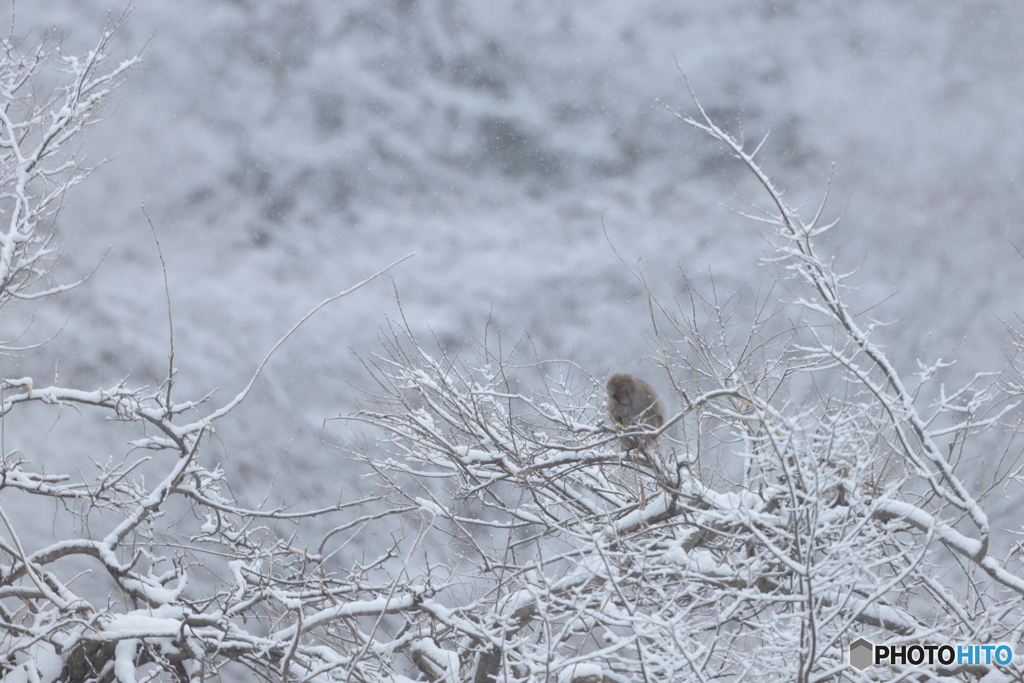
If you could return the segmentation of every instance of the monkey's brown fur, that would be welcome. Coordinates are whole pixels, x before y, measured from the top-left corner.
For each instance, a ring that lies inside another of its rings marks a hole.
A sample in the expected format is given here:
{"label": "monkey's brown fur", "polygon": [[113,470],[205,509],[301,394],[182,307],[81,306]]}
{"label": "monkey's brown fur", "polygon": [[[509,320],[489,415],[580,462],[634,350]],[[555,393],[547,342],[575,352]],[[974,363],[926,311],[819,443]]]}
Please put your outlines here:
{"label": "monkey's brown fur", "polygon": [[[643,425],[656,429],[664,425],[667,418],[667,411],[664,403],[652,386],[645,381],[626,373],[616,373],[610,377],[607,383],[607,408],[609,417],[621,427],[635,427]],[[644,451],[656,444],[656,438],[652,436],[628,436],[620,438],[620,449],[627,451],[638,449]]]}

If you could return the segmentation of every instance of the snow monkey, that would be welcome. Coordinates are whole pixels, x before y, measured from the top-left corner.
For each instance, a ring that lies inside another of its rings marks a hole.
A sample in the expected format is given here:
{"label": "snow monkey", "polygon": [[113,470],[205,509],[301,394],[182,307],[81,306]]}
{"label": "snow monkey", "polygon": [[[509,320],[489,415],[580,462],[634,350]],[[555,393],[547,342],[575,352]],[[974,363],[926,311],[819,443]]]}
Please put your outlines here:
{"label": "snow monkey", "polygon": [[[657,429],[665,423],[667,416],[665,404],[651,385],[645,381],[626,373],[616,373],[607,381],[608,401],[607,410],[610,418],[618,425],[624,427],[632,427],[644,425]],[[643,451],[657,443],[654,436],[627,436],[620,439],[620,449],[627,451],[638,448]]]}

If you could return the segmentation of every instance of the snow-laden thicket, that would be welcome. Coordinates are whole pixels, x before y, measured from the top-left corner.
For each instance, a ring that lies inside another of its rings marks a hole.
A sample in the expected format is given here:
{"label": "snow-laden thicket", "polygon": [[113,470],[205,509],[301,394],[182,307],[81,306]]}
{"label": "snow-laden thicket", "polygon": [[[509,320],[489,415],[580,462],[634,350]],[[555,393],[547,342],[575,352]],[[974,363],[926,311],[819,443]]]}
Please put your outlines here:
{"label": "snow-laden thicket", "polygon": [[[70,387],[17,376],[2,380],[3,425],[34,405],[57,418],[64,410],[97,411],[135,434],[126,450],[56,471],[34,454],[3,447],[0,505],[0,667],[8,681],[197,681],[231,675],[290,681],[560,681],[580,683],[680,680],[802,681],[891,679],[893,669],[854,670],[846,663],[846,646],[860,634],[876,642],[1022,644],[1024,584],[1016,521],[988,515],[989,492],[1020,497],[1020,403],[1024,381],[1015,355],[1004,371],[976,374],[961,387],[932,386],[946,359],[932,359],[905,377],[874,338],[879,323],[858,309],[822,239],[836,224],[827,205],[796,210],[757,160],[761,145],[742,145],[693,102],[694,119],[682,114],[679,135],[701,134],[722,145],[761,189],[763,201],[750,200],[769,247],[762,266],[775,282],[753,305],[713,290],[666,302],[646,286],[649,271],[633,273],[646,295],[661,378],[680,408],[656,434],[661,444],[645,453],[621,453],[603,412],[602,382],[571,361],[549,360],[486,339],[478,353],[432,351],[405,322],[394,325],[379,351],[361,353],[374,379],[365,408],[341,422],[362,424],[377,443],[341,442],[334,448],[368,468],[373,492],[360,498],[347,486],[336,503],[288,509],[239,502],[219,458],[234,447],[215,430],[246,399],[265,362],[235,397],[180,396],[172,330],[166,376],[155,386]],[[65,296],[68,285],[53,282],[51,223],[62,194],[88,171],[75,161],[78,141],[135,58],[115,63],[108,56],[115,23],[88,54],[72,58],[43,43],[31,53],[7,42],[0,56],[0,170],[4,303]],[[1022,680],[1020,660],[1007,667],[896,664],[896,674],[908,679]],[[22,533],[11,506],[51,510],[60,539]],[[65,65],[48,97],[31,86],[48,59]],[[1001,458],[982,456],[991,446],[1003,449]],[[353,293],[359,282],[323,304]]]}
{"label": "snow-laden thicket", "polygon": [[[646,351],[644,291],[627,277],[601,236],[602,219],[628,262],[643,257],[662,275],[650,284],[667,297],[678,265],[699,286],[708,287],[710,268],[721,288],[758,290],[760,274],[749,266],[760,250],[758,232],[728,212],[743,179],[706,141],[680,135],[657,101],[683,103],[674,58],[689,74],[712,113],[738,135],[773,131],[765,157],[802,202],[836,160],[838,204],[849,205],[842,247],[870,304],[888,298],[877,315],[909,323],[878,331],[904,369],[927,348],[948,349],[974,330],[969,342],[985,363],[998,362],[1003,320],[1012,318],[1024,277],[1009,241],[1017,242],[1024,111],[1024,5],[1015,1],[861,2],[641,0],[625,6],[616,0],[181,0],[175,3],[138,2],[124,41],[134,51],[150,40],[147,63],[82,148],[92,159],[112,159],[67,199],[68,272],[86,274],[113,243],[114,247],[88,287],[33,310],[32,343],[60,335],[35,355],[18,359],[18,375],[50,376],[57,361],[65,381],[107,385],[129,374],[141,382],[159,382],[165,365],[161,281],[150,276],[159,265],[140,202],[160,231],[175,302],[182,389],[234,392],[290,322],[332,292],[413,250],[418,257],[393,274],[411,323],[420,335],[434,333],[448,349],[475,338],[485,324],[511,341],[528,331],[543,355],[571,356],[596,372],[630,369]],[[381,281],[340,312],[312,320],[302,331],[303,344],[284,348],[227,430],[252,456],[226,463],[260,497],[294,436],[291,465],[282,474],[290,484],[329,498],[346,471],[316,448],[323,415],[354,408],[362,373],[349,348],[368,348],[394,303],[393,289]],[[86,50],[113,0],[54,0],[14,3],[14,35],[59,25],[67,51]],[[18,436],[28,442],[48,424],[43,416]],[[23,330],[27,317],[0,328],[9,337]],[[72,442],[62,422],[50,439]],[[96,438],[107,432],[79,423]]]}

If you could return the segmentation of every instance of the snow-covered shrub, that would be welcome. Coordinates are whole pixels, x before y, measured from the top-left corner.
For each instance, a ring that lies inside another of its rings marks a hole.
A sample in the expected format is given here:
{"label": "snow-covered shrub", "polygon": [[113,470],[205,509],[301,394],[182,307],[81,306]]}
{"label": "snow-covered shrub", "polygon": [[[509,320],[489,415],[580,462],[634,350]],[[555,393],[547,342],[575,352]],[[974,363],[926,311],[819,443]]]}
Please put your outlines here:
{"label": "snow-covered shrub", "polygon": [[[760,181],[769,202],[750,217],[765,226],[769,250],[762,266],[774,275],[775,287],[745,314],[738,300],[694,293],[669,307],[650,294],[657,367],[680,405],[653,453],[623,455],[603,413],[602,381],[564,361],[523,362],[485,350],[470,360],[466,351],[434,357],[401,328],[374,366],[383,394],[377,407],[357,417],[383,430],[386,457],[367,458],[390,494],[393,508],[419,524],[392,585],[413,604],[386,632],[374,631],[375,648],[406,649],[430,681],[784,681],[938,679],[1022,680],[1022,664],[932,663],[853,668],[846,656],[850,643],[863,636],[875,644],[930,644],[1021,643],[1024,591],[1017,520],[990,521],[984,502],[991,489],[1020,500],[1020,372],[980,373],[954,391],[936,381],[947,362],[934,359],[907,382],[872,336],[878,322],[855,312],[842,276],[820,246],[820,237],[838,223],[824,220],[825,202],[805,216],[788,204],[755,156],[710,119],[694,99],[699,116],[678,118],[717,140]],[[540,392],[519,391],[525,373],[540,374]],[[1001,447],[1001,459],[985,451]]]}
{"label": "snow-covered shrub", "polygon": [[[375,381],[368,408],[349,418],[368,425],[380,442],[339,447],[367,466],[377,493],[295,510],[239,503],[208,445],[216,424],[244,400],[263,365],[239,394],[219,407],[208,397],[174,399],[173,336],[167,376],[161,386],[74,389],[10,377],[2,382],[1,419],[12,420],[29,404],[100,411],[139,430],[125,454],[68,472],[49,473],[33,454],[4,449],[0,466],[0,672],[7,681],[188,681],[247,676],[284,681],[535,681],[596,682],[712,680],[787,681],[972,678],[1022,680],[1022,666],[913,664],[854,669],[845,650],[859,635],[878,643],[1020,643],[1024,625],[1024,582],[1015,519],[989,522],[985,494],[997,489],[1019,501],[1019,398],[1024,388],[1017,364],[1000,374],[980,373],[956,391],[935,385],[945,361],[923,364],[912,386],[871,338],[877,322],[855,313],[842,277],[818,243],[835,222],[823,221],[824,204],[808,218],[788,205],[759,162],[697,106],[699,118],[680,118],[723,144],[760,182],[770,203],[760,214],[770,249],[764,264],[778,284],[747,313],[714,292],[669,305],[650,295],[656,364],[678,407],[649,453],[622,453],[604,415],[602,381],[566,360],[519,362],[521,353],[485,345],[472,359],[454,351],[431,354],[403,325],[394,328],[368,365]],[[106,67],[116,22],[87,56],[67,57],[43,44],[27,56],[7,41],[0,57],[0,303],[58,295],[68,286],[51,282],[54,245],[48,230],[63,192],[88,172],[75,163],[76,141],[135,58]],[[51,502],[73,532],[67,539],[28,538],[5,509],[10,499],[29,506]],[[55,54],[68,68],[49,98],[30,87]],[[313,539],[307,522],[335,514],[339,521],[328,534]],[[352,553],[355,538],[377,554]]]}

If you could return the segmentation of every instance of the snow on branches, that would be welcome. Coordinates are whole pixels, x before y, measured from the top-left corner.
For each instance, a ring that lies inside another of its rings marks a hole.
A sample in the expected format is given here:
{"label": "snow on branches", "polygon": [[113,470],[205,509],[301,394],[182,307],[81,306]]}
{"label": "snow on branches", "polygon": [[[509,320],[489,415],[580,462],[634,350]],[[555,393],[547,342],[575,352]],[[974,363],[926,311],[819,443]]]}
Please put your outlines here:
{"label": "snow on branches", "polygon": [[[376,387],[363,410],[345,419],[365,426],[378,443],[335,446],[364,467],[374,492],[300,510],[240,503],[206,447],[217,424],[245,399],[269,354],[241,393],[217,408],[211,396],[172,402],[173,361],[162,386],[74,389],[10,377],[0,384],[0,419],[11,419],[27,404],[99,411],[138,430],[126,453],[72,473],[46,473],[29,454],[3,452],[0,470],[0,671],[7,681],[200,681],[217,677],[293,681],[388,681],[621,683],[647,681],[760,681],[1024,679],[1023,666],[910,664],[854,669],[845,653],[856,637],[894,644],[1007,643],[1020,651],[1024,628],[1021,546],[988,516],[985,484],[1006,484],[1006,494],[1020,500],[1019,375],[979,373],[957,391],[936,385],[943,361],[923,366],[913,387],[872,337],[875,324],[852,312],[843,278],[820,247],[825,203],[807,220],[787,204],[756,156],[712,121],[694,98],[698,116],[679,118],[723,144],[759,181],[770,203],[758,216],[773,249],[763,265],[788,294],[741,316],[733,300],[691,291],[689,306],[666,306],[648,289],[663,384],[672,387],[677,408],[658,429],[640,423],[625,430],[652,447],[622,453],[622,432],[605,417],[603,382],[566,360],[522,364],[490,350],[431,353],[403,324],[392,327],[367,365]],[[42,48],[24,57],[4,42],[0,60],[0,303],[61,293],[49,276],[55,247],[45,227],[65,190],[85,177],[72,146],[135,59],[106,64],[117,23],[84,57],[61,56],[68,78],[45,100],[28,87],[52,55]],[[27,538],[5,506],[12,495],[53,503],[75,534],[60,540]],[[1007,454],[983,483],[976,466],[995,443]],[[313,518],[331,520],[328,532],[312,536]]]}
{"label": "snow on branches", "polygon": [[[80,162],[75,155],[83,132],[100,121],[112,91],[120,85],[126,72],[141,61],[141,56],[130,57],[111,66],[112,41],[127,20],[127,13],[108,25],[95,47],[84,55],[67,55],[54,48],[48,35],[24,55],[10,38],[0,40],[0,308],[12,299],[31,300],[65,291],[78,283],[58,285],[52,281],[52,268],[59,253],[51,232],[52,221],[67,190],[83,181],[93,168]],[[55,57],[62,63],[55,86],[44,94],[38,90],[38,82]]]}
{"label": "snow on branches", "polygon": [[[384,352],[371,363],[378,387],[375,405],[353,417],[381,430],[382,456],[364,456],[393,508],[420,525],[406,556],[422,555],[405,585],[430,585],[445,609],[409,609],[391,627],[396,636],[415,639],[410,654],[428,680],[468,681],[873,680],[880,678],[1022,680],[1022,664],[904,664],[861,671],[850,666],[846,648],[861,635],[875,642],[933,644],[1006,642],[1020,650],[1024,616],[1021,550],[1010,534],[998,538],[983,501],[992,486],[1012,483],[1019,470],[1019,385],[1002,373],[979,373],[953,393],[936,382],[943,360],[923,368],[911,387],[873,336],[876,323],[851,311],[845,279],[822,249],[819,238],[837,223],[823,221],[824,201],[807,221],[790,206],[752,152],[715,124],[694,98],[698,116],[679,118],[716,139],[752,173],[768,195],[769,207],[753,218],[765,226],[773,250],[763,264],[793,294],[773,308],[762,300],[749,318],[740,316],[734,302],[691,292],[690,306],[665,307],[648,288],[662,369],[681,406],[665,427],[649,432],[663,441],[649,453],[622,454],[614,448],[619,436],[601,414],[601,377],[592,377],[565,361],[537,362],[524,367],[490,352],[431,355],[404,326],[390,332]],[[986,449],[996,443],[1006,450],[987,483],[976,474]],[[538,375],[536,391],[521,391],[528,373]]]}

